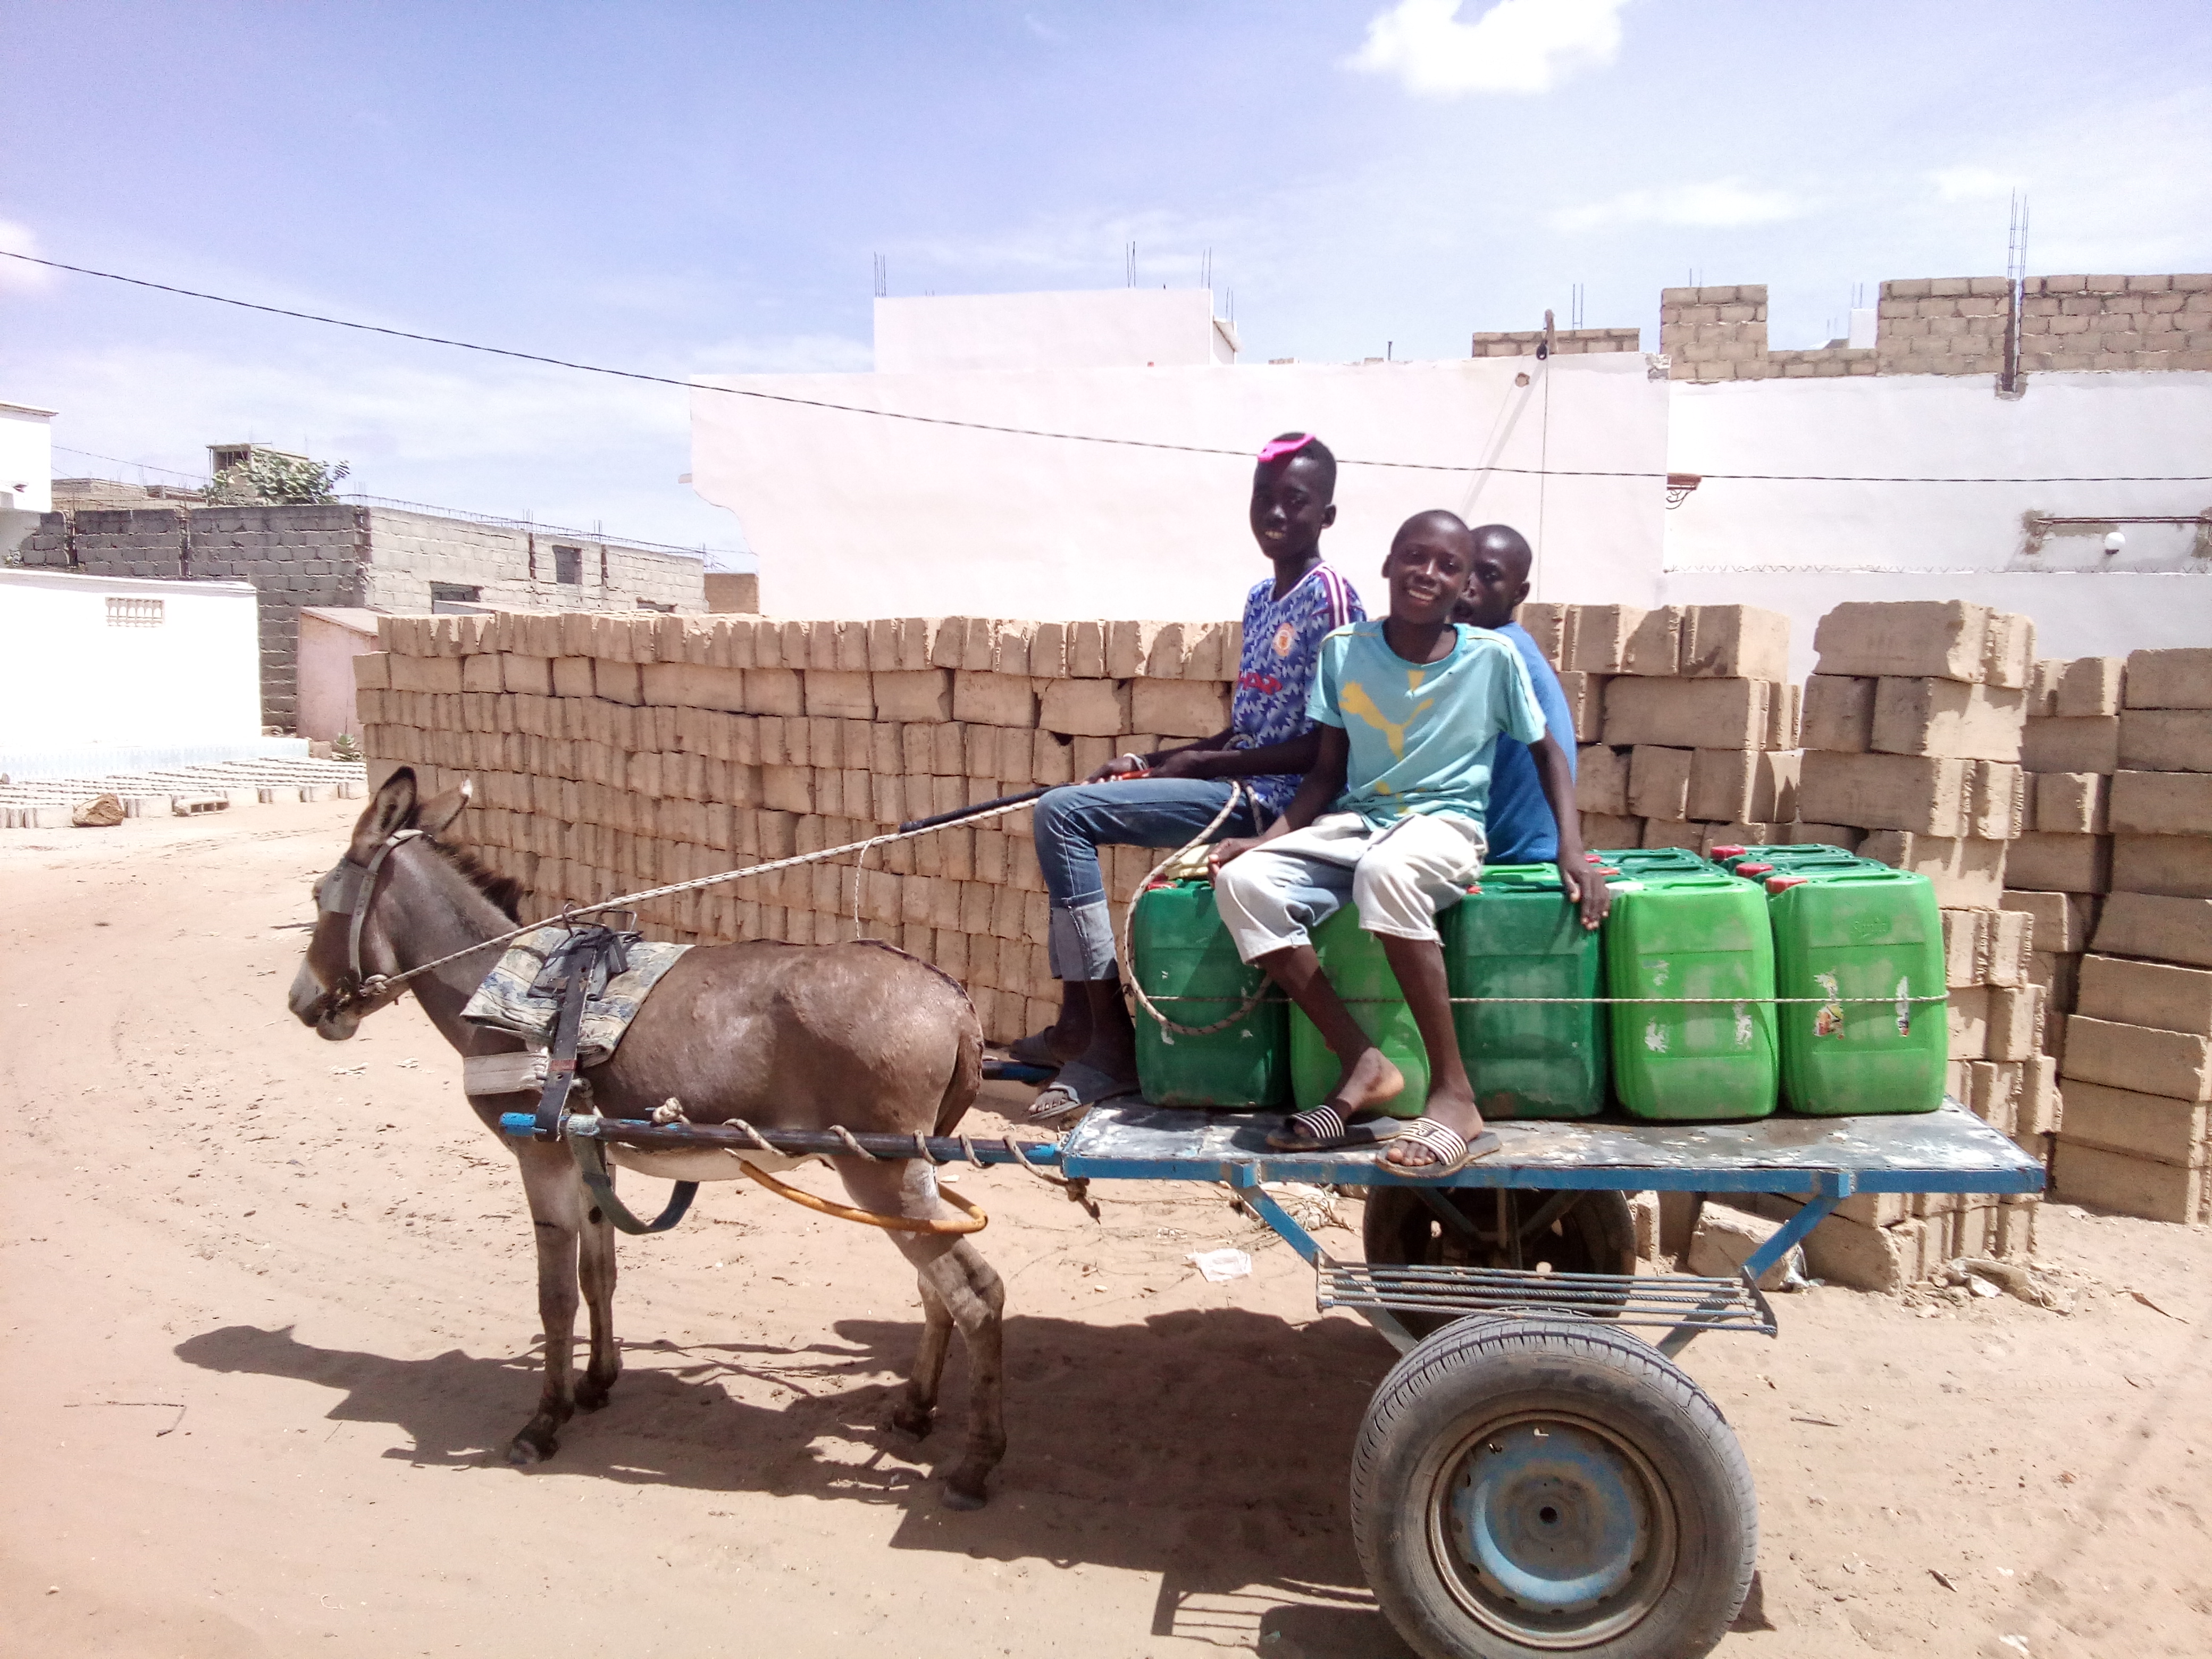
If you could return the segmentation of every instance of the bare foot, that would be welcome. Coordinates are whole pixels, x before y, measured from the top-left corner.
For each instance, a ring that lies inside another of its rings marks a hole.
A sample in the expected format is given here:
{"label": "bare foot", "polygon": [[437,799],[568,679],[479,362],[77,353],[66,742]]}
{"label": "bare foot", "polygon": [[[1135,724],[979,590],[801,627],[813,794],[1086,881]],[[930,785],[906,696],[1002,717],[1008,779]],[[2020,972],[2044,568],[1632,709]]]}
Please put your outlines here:
{"label": "bare foot", "polygon": [[1405,1088],[1404,1076],[1379,1048],[1371,1046],[1360,1052],[1344,1068],[1335,1088],[1325,1097],[1325,1103],[1335,1108],[1346,1120],[1382,1105]]}
{"label": "bare foot", "polygon": [[[1464,1093],[1444,1085],[1433,1089],[1425,1104],[1424,1116],[1455,1131],[1472,1145],[1483,1132],[1486,1125],[1470,1091]],[[1418,1170],[1440,1161],[1431,1147],[1402,1140],[1394,1141],[1384,1153],[1382,1161],[1399,1168]]]}

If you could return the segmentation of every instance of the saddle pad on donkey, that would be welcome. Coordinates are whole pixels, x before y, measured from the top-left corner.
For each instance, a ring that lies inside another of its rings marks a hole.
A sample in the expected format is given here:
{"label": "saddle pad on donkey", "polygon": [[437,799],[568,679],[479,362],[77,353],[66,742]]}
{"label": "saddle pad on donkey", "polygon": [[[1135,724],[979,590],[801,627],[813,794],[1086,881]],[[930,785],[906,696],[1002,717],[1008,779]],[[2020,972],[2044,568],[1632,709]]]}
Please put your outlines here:
{"label": "saddle pad on donkey", "polygon": [[[460,1018],[470,1024],[516,1036],[539,1050],[550,1046],[559,1007],[559,987],[544,975],[545,963],[570,936],[570,929],[554,923],[524,934],[511,944],[464,1007]],[[611,1056],[651,989],[691,946],[639,941],[628,946],[628,969],[608,979],[586,1006],[580,1027],[577,1060],[580,1068],[600,1064]]]}

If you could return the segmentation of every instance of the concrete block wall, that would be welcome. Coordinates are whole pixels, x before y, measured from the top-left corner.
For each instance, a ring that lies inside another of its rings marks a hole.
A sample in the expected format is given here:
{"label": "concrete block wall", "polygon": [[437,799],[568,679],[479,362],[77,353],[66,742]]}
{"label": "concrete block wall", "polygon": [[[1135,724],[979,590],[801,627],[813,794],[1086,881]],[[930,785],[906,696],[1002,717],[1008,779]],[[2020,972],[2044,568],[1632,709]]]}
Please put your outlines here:
{"label": "concrete block wall", "polygon": [[1882,283],[1877,313],[1876,372],[1885,374],[1996,374],[2004,368],[2010,305],[2008,281],[2001,276],[1903,279]]}
{"label": "concrete block wall", "polygon": [[2136,651],[2125,660],[2081,659],[2055,677],[2057,706],[2109,708],[2110,714],[2071,717],[2110,720],[2113,743],[2109,772],[2045,775],[2063,808],[2085,781],[2100,786],[2094,828],[2109,832],[2097,871],[2108,891],[2081,896],[2089,910],[2059,1049],[2067,1103],[2056,1149],[2053,1181],[2059,1194],[2160,1220],[2212,1222],[2212,648]]}
{"label": "concrete block wall", "polygon": [[2032,370],[2212,370],[2212,273],[2116,276],[2068,275],[2027,278],[2022,299],[2021,368]]}
{"label": "concrete block wall", "polygon": [[[1559,355],[1583,355],[1605,352],[1634,352],[1641,350],[1641,330],[1634,328],[1590,328],[1553,331],[1553,349]],[[1534,356],[1545,340],[1545,331],[1479,331],[1473,336],[1470,356]]]}
{"label": "concrete block wall", "polygon": [[[423,612],[431,607],[433,581],[479,586],[484,605],[503,609],[636,610],[641,600],[688,612],[705,610],[704,568],[699,559],[608,541],[374,507],[367,510],[371,551],[368,605],[398,612]],[[580,548],[582,581],[573,586],[556,583],[555,544]]]}
{"label": "concrete block wall", "polygon": [[1705,381],[1765,378],[1769,374],[1767,288],[1763,284],[1666,288],[1661,293],[1661,352],[1669,356],[1671,378]]}

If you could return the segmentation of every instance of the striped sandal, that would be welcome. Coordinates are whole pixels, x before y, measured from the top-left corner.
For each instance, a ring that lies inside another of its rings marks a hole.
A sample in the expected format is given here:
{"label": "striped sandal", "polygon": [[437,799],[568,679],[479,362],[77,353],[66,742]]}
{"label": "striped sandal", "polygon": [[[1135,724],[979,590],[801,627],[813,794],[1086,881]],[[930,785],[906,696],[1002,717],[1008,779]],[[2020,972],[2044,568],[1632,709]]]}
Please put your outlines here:
{"label": "striped sandal", "polygon": [[1498,1152],[1502,1144],[1497,1133],[1485,1127],[1470,1140],[1439,1121],[1425,1118],[1415,1122],[1401,1138],[1407,1146],[1420,1147],[1431,1155],[1428,1161],[1413,1164],[1385,1158],[1379,1161],[1382,1168],[1410,1179],[1441,1179],[1456,1173],[1470,1163]]}
{"label": "striped sandal", "polygon": [[1385,1144],[1405,1131],[1402,1121],[1379,1115],[1347,1121],[1334,1106],[1325,1104],[1291,1115],[1279,1129],[1269,1134],[1267,1144],[1270,1151],[1296,1153],[1367,1148]]}

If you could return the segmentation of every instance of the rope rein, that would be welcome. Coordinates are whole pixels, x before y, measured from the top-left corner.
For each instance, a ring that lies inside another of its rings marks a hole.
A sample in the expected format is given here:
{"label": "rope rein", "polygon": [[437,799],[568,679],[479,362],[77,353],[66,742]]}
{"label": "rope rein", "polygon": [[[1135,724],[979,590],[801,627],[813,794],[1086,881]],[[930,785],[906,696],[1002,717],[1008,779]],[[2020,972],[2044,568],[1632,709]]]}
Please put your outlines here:
{"label": "rope rein", "polygon": [[[1179,1036],[1204,1036],[1226,1030],[1249,1017],[1267,996],[1268,985],[1264,977],[1235,1012],[1209,1025],[1188,1026],[1171,1020],[1156,1006],[1157,1001],[1214,1000],[1219,1000],[1179,997],[1151,998],[1143,988],[1132,948],[1132,929],[1137,906],[1134,898],[1125,908],[1120,939],[1121,959],[1127,967],[1127,986],[1141,1009],[1164,1030]],[[1139,896],[1168,866],[1210,841],[1242,801],[1249,806],[1256,826],[1259,802],[1248,786],[1239,781],[1232,782],[1231,795],[1218,814],[1193,840],[1158,863],[1139,885]]]}

